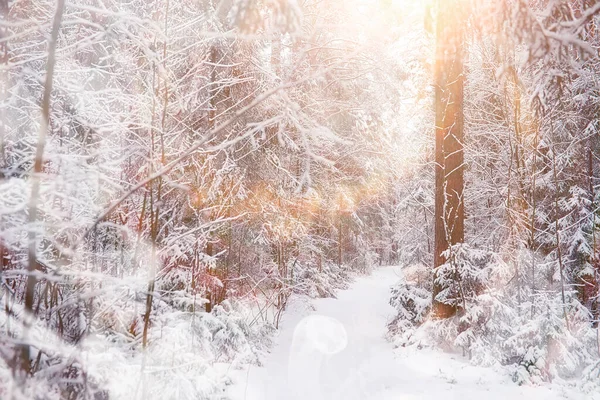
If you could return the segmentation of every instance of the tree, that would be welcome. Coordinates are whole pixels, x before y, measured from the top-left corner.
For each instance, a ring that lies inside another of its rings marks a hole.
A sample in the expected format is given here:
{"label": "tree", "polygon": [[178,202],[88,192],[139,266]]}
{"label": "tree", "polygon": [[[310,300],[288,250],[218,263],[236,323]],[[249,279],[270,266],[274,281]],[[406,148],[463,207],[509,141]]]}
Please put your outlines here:
{"label": "tree", "polygon": [[438,294],[443,290],[443,283],[439,280],[436,271],[450,258],[446,255],[452,246],[464,242],[464,212],[463,191],[464,187],[463,166],[464,159],[463,152],[464,125],[463,106],[463,22],[460,0],[437,2],[437,12],[435,78],[435,181],[435,227],[433,305],[435,315],[441,318],[451,317],[456,311],[454,307],[437,299]]}

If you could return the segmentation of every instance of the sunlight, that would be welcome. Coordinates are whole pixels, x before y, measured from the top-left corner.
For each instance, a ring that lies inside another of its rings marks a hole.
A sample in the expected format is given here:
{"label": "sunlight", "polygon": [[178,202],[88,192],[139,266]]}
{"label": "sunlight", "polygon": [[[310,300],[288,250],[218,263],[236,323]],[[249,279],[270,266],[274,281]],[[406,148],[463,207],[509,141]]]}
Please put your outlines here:
{"label": "sunlight", "polygon": [[598,351],[600,316],[600,111],[600,1],[391,0],[0,0],[0,398],[16,400],[289,400],[409,400],[600,399]]}

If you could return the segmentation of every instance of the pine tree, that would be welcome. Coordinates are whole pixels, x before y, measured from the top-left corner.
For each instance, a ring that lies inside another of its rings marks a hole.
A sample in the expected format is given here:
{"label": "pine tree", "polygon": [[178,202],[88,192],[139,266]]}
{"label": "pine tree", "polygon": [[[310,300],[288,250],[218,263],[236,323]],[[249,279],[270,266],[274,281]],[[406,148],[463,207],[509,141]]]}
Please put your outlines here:
{"label": "pine tree", "polygon": [[[435,147],[435,239],[434,272],[449,259],[442,254],[450,250],[452,246],[464,242],[464,212],[463,191],[464,187],[463,170],[464,166],[463,145],[464,132],[463,99],[463,30],[460,6],[460,1],[443,1],[438,1],[437,10],[435,85],[436,132]],[[434,273],[433,300],[433,307],[435,315],[441,318],[450,317],[456,312],[455,308],[436,299],[437,295],[443,290],[443,285],[437,278],[437,273]]]}

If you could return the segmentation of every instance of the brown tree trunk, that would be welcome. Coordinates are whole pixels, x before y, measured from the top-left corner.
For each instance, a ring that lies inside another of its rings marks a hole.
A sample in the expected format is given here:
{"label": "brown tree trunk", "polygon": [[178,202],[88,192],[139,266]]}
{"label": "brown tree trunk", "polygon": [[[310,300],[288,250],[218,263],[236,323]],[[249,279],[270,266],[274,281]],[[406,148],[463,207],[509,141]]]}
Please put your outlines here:
{"label": "brown tree trunk", "polygon": [[[205,309],[208,314],[212,311],[213,304],[212,297],[212,281],[209,283],[210,287],[207,287],[207,291],[206,296],[207,302],[205,305]],[[210,257],[214,256],[213,255],[213,245],[211,241],[210,243],[210,238],[209,236],[209,240],[206,245],[206,255]],[[206,272],[208,275],[212,275],[209,264],[208,266],[207,264],[207,268]]]}
{"label": "brown tree trunk", "polygon": [[463,59],[463,42],[460,0],[439,0],[437,4],[438,10],[436,35],[435,96],[436,122],[435,158],[436,162],[435,177],[435,238],[433,304],[434,315],[439,318],[447,318],[455,314],[456,307],[435,300],[444,287],[436,281],[438,269],[447,259],[441,254],[454,244],[464,242],[463,165]]}
{"label": "brown tree trunk", "polygon": [[343,223],[342,216],[340,215],[338,231],[338,267],[340,267],[341,269],[343,257],[342,243],[343,239],[342,233]]}
{"label": "brown tree trunk", "polygon": [[[148,287],[146,298],[146,307],[144,317],[144,324],[142,336],[142,342],[144,350],[148,345],[148,337],[156,279],[156,274],[159,262],[157,251],[158,237],[160,229],[160,205],[162,201],[162,177],[160,177],[157,182],[156,202],[154,202],[153,191],[154,184],[150,185],[150,211],[151,251],[151,257]],[[165,155],[164,137],[166,128],[167,111],[169,96],[168,83],[166,79],[163,79],[163,108],[161,121],[160,140],[160,163],[161,169],[166,164]],[[156,92],[152,105],[151,140],[151,167],[150,172],[154,169],[153,164],[154,154],[156,153],[155,144],[155,132],[154,125],[156,102]],[[163,44],[163,67],[166,71],[166,64],[168,40],[168,32],[169,0],[165,4],[165,21],[164,30],[165,40]],[[153,88],[157,89],[153,81]]]}
{"label": "brown tree trunk", "polygon": [[50,105],[53,83],[56,58],[56,50],[60,28],[65,7],[65,0],[59,0],[53,20],[52,32],[48,47],[48,56],[46,68],[46,76],[42,104],[42,116],[36,148],[33,171],[31,177],[32,189],[28,207],[28,263],[24,306],[25,310],[25,318],[21,356],[22,369],[26,371],[30,370],[30,347],[28,343],[28,333],[33,317],[33,307],[37,282],[36,271],[39,265],[37,257],[37,234],[35,225],[38,219],[38,207],[40,188],[40,175],[43,171],[43,158],[48,130],[50,125]]}
{"label": "brown tree trunk", "polygon": [[594,270],[594,275],[588,278],[590,282],[583,282],[584,286],[584,292],[587,287],[590,296],[588,296],[584,293],[584,304],[590,299],[591,302],[590,309],[592,315],[593,327],[597,329],[600,312],[599,296],[600,292],[599,282],[600,272],[598,261],[596,257],[596,206],[595,202],[594,175],[594,147],[593,143],[597,140],[597,135],[595,135],[588,140],[588,172],[589,192],[592,214],[592,252],[590,260]]}

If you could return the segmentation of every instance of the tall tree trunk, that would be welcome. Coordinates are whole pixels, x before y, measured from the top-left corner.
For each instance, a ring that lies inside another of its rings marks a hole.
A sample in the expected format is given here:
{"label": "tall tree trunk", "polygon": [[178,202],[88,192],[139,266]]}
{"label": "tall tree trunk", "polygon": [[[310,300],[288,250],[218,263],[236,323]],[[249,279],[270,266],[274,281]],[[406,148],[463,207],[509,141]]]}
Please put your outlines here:
{"label": "tall tree trunk", "polygon": [[[205,310],[208,314],[212,311],[213,305],[212,284],[212,281],[210,281],[206,289],[206,299],[207,301],[205,305]],[[210,240],[210,236],[209,236],[205,252],[208,257],[212,258],[213,254],[213,244]],[[210,277],[212,274],[210,264],[207,264],[206,272]]]}
{"label": "tall tree trunk", "polygon": [[435,149],[436,159],[435,176],[435,242],[433,298],[433,313],[440,318],[447,318],[455,314],[456,307],[438,301],[436,297],[444,288],[442,284],[436,281],[438,268],[447,261],[442,254],[453,245],[464,241],[463,165],[463,85],[463,39],[462,28],[463,20],[461,16],[460,0],[438,0],[437,7],[435,86],[436,132]]}
{"label": "tall tree trunk", "polygon": [[590,262],[594,270],[594,274],[591,278],[592,286],[590,289],[592,297],[590,307],[592,315],[593,327],[597,329],[600,311],[599,297],[600,293],[599,283],[600,274],[598,262],[596,256],[596,205],[595,201],[594,174],[594,141],[597,141],[597,134],[589,139],[588,144],[588,172],[590,205],[592,222],[591,226],[592,234],[592,248]]}
{"label": "tall tree trunk", "polygon": [[[208,123],[209,131],[213,130],[216,124],[217,108],[217,96],[219,92],[217,86],[217,66],[219,54],[216,43],[210,47],[210,64],[211,70],[210,75],[209,98],[209,104]],[[205,309],[208,314],[213,310],[215,296],[213,290],[212,279],[206,289],[206,300]],[[205,254],[212,259],[213,253],[212,230],[209,230],[207,240]],[[213,277],[213,271],[211,271],[211,264],[207,264],[206,274]],[[212,211],[211,213],[211,219],[216,219],[212,217]]]}
{"label": "tall tree trunk", "polygon": [[[157,251],[157,245],[160,228],[160,205],[162,201],[162,176],[156,182],[157,185],[156,202],[154,201],[153,182],[150,186],[150,207],[151,253],[151,257],[149,279],[146,300],[146,307],[144,317],[144,324],[142,338],[143,348],[145,349],[148,344],[148,335],[150,324],[150,316],[152,311],[153,299],[155,288],[157,267],[159,263]],[[160,168],[163,168],[166,163],[165,157],[164,136],[166,128],[166,122],[169,92],[168,88],[169,84],[167,78],[163,77],[163,106],[161,122],[160,138]],[[166,66],[168,39],[168,34],[169,0],[165,1],[165,16],[163,52],[163,69],[167,71]],[[151,158],[150,156],[151,167],[150,171],[152,174],[153,166],[153,160],[156,153],[155,144],[155,134],[154,123],[157,93],[153,98],[151,132]],[[153,81],[153,89],[155,85]]]}
{"label": "tall tree trunk", "polygon": [[23,340],[21,356],[22,368],[28,371],[30,367],[30,347],[27,343],[29,329],[31,322],[37,279],[35,274],[38,268],[36,223],[38,218],[38,206],[40,190],[40,175],[43,170],[43,157],[50,120],[50,106],[56,58],[56,50],[58,38],[65,6],[65,0],[59,0],[54,17],[51,36],[48,46],[48,56],[45,83],[42,104],[42,115],[35,155],[34,166],[31,177],[32,187],[31,195],[28,207],[28,264],[24,307],[26,312],[23,335]]}
{"label": "tall tree trunk", "polygon": [[565,288],[564,267],[561,248],[559,218],[560,220],[559,207],[559,190],[560,192],[556,164],[556,147],[554,146],[552,150],[553,175],[555,187],[554,197],[555,227],[556,250],[559,267],[561,288],[561,294],[563,313],[567,329],[570,330],[568,316],[566,308]]}
{"label": "tall tree trunk", "polygon": [[343,240],[343,236],[342,232],[343,226],[343,221],[342,216],[341,214],[339,218],[338,237],[338,267],[340,267],[341,269],[343,258],[343,250],[342,246]]}

